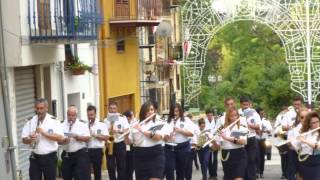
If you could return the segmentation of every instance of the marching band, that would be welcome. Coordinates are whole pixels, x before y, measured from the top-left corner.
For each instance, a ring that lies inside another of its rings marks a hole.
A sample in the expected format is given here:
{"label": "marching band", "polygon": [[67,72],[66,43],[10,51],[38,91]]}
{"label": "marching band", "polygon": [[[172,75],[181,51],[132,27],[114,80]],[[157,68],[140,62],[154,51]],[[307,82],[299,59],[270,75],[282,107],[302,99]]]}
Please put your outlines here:
{"label": "marching band", "polygon": [[[220,159],[222,164],[224,180],[252,180],[263,178],[267,139],[272,137],[274,144],[278,149],[282,159],[283,179],[294,180],[320,180],[320,118],[319,114],[303,107],[301,99],[297,98],[293,99],[293,106],[284,109],[277,117],[273,127],[261,108],[254,109],[251,100],[247,97],[240,97],[240,109],[236,109],[235,98],[227,97],[224,102],[226,112],[219,117],[211,110],[206,110],[206,118],[192,120],[192,114],[186,115],[181,105],[177,103],[172,105],[166,119],[160,117],[157,113],[157,105],[150,101],[144,103],[141,107],[137,120],[130,109],[122,114],[118,113],[118,104],[114,102],[109,103],[107,117],[102,121],[96,117],[96,107],[91,105],[87,107],[87,121],[78,119],[78,110],[73,104],[67,108],[67,119],[61,123],[48,113],[48,105],[46,99],[38,99],[35,103],[36,115],[27,121],[22,131],[22,143],[29,145],[31,149],[29,175],[31,180],[54,180],[57,174],[56,170],[58,158],[62,160],[62,176],[64,180],[90,180],[92,171],[95,180],[101,180],[102,158],[106,155],[108,175],[110,180],[159,180],[163,179],[172,180],[191,180],[193,162],[195,158],[199,159],[202,176],[202,180],[217,179],[217,167]],[[59,145],[62,145],[62,152],[59,151]]]}

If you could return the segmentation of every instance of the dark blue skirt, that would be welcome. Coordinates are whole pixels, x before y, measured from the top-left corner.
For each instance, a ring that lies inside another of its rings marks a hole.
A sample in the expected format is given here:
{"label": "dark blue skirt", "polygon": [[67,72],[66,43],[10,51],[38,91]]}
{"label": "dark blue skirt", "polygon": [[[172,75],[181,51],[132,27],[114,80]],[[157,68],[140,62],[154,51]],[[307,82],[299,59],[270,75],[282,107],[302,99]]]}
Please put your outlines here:
{"label": "dark blue skirt", "polygon": [[305,161],[301,161],[300,164],[299,168],[300,174],[303,178],[305,180],[320,180],[320,155],[310,155]]}
{"label": "dark blue skirt", "polygon": [[134,168],[137,180],[141,180],[153,178],[157,178],[162,179],[164,174],[165,162],[165,156],[163,147],[160,145],[155,145],[157,146],[147,147],[135,147],[133,148]]}
{"label": "dark blue skirt", "polygon": [[224,171],[224,175],[223,179],[226,180],[233,180],[236,178],[242,178],[244,177],[247,163],[247,156],[246,152],[244,148],[237,148],[239,149],[222,150],[221,155],[222,155],[222,159],[226,159],[228,155],[229,157],[226,161],[222,161],[223,171]]}

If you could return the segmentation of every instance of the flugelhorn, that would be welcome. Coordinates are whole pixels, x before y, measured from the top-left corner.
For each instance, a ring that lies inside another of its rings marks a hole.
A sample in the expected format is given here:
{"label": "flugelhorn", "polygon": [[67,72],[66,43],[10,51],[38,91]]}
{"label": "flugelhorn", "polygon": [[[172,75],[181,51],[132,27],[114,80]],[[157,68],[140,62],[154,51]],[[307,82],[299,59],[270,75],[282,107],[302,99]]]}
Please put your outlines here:
{"label": "flugelhorn", "polygon": [[218,131],[219,129],[216,131],[213,137],[214,138],[212,138],[203,145],[202,148],[206,147],[208,145],[213,141],[219,136],[220,136],[221,133],[220,132],[222,132],[223,132],[229,129],[235,125],[236,123],[240,121],[240,118],[239,118],[226,127],[221,129],[220,131],[219,133]]}

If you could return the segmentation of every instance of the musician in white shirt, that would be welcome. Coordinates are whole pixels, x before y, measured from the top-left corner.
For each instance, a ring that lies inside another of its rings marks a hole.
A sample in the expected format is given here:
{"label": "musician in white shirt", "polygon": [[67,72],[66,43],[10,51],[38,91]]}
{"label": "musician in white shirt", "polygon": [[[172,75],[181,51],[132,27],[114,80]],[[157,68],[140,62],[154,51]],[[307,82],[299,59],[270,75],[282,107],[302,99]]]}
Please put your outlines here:
{"label": "musician in white shirt", "polygon": [[[243,180],[247,163],[247,155],[246,151],[244,147],[247,142],[246,134],[248,131],[248,129],[240,124],[240,121],[239,121],[231,127],[227,129],[222,130],[221,136],[213,142],[213,148],[219,150],[217,149],[222,149],[222,157],[221,159],[223,167],[224,177],[225,180]],[[239,119],[239,114],[236,108],[232,108],[227,110],[224,128],[225,128]]]}
{"label": "musician in white shirt", "polygon": [[[118,113],[118,104],[115,102],[110,102],[108,108],[108,115],[106,119],[103,121],[105,122],[107,126],[109,131],[109,135],[113,137],[113,142],[108,141],[107,146],[106,153],[107,163],[107,167],[110,180],[125,180],[126,156],[126,145],[124,141],[125,137],[121,135],[128,131],[130,126],[126,118],[122,115]],[[117,170],[117,174],[116,176],[116,172]]]}
{"label": "musician in white shirt", "polygon": [[252,104],[252,103],[249,97],[243,96],[240,99],[240,105],[241,109],[239,111],[243,112],[243,114],[246,118],[249,132],[246,146],[245,147],[247,154],[247,160],[248,160],[246,172],[245,179],[250,180],[255,180],[256,178],[256,165],[257,145],[257,141],[255,137],[256,135],[256,131],[259,131],[261,128],[261,119],[257,112],[253,109],[251,108]]}
{"label": "musician in white shirt", "polygon": [[261,129],[258,133],[256,137],[257,138],[258,148],[257,166],[257,170],[259,174],[260,178],[264,178],[263,174],[264,172],[265,163],[266,147],[266,140],[271,136],[272,126],[269,120],[265,117],[266,115],[263,109],[261,108],[257,108],[256,110],[259,115],[260,115],[261,119]]}
{"label": "musician in white shirt", "polygon": [[305,180],[319,180],[320,178],[320,142],[319,144],[320,136],[320,117],[318,113],[316,112],[310,112],[307,116],[303,124],[300,132],[305,134],[300,134],[297,138],[298,140],[293,142],[292,144],[296,150],[297,151],[299,152],[298,158],[299,162],[299,173],[302,177]]}
{"label": "musician in white shirt", "polygon": [[57,153],[58,147],[58,143],[64,140],[62,129],[61,125],[59,121],[55,120],[55,118],[47,113],[48,109],[48,104],[47,100],[43,99],[38,99],[35,103],[36,115],[24,125],[22,132],[22,141],[24,144],[28,144],[32,146],[32,150],[31,155],[29,159],[30,160],[29,175],[30,179],[35,180],[41,180],[43,175],[45,180],[55,180],[56,175]]}
{"label": "musician in white shirt", "polygon": [[[210,151],[209,154],[209,162],[208,166],[210,179],[217,179],[217,174],[218,160],[218,152],[216,151]],[[205,126],[206,131],[208,128],[212,134],[213,133],[219,128],[219,123],[218,119],[215,119],[214,115],[214,111],[211,109],[207,109],[205,113],[206,113],[205,123],[206,127]]]}
{"label": "musician in white shirt", "polygon": [[193,131],[194,126],[192,121],[188,117],[184,117],[184,113],[182,108],[180,104],[176,103],[170,107],[170,110],[166,128],[167,132],[165,136],[165,141],[167,142],[165,146],[166,159],[165,170],[165,175],[167,180],[174,180],[174,170],[176,170],[177,180],[184,180],[185,174],[185,169],[187,161],[187,157],[191,150],[190,143],[190,139],[193,135],[194,129]]}
{"label": "musician in white shirt", "polygon": [[[126,172],[125,179],[128,180],[133,180],[134,163],[133,160],[133,146],[130,142],[128,143],[127,141],[126,146]],[[135,124],[139,123],[137,119],[136,119],[133,111],[132,110],[128,110],[123,113],[123,115],[127,118],[129,125],[130,123],[130,132],[132,131]]]}
{"label": "musician in white shirt", "polygon": [[73,180],[71,179],[87,180],[90,176],[90,168],[89,157],[87,151],[87,144],[90,139],[90,132],[87,123],[77,118],[77,114],[78,110],[74,105],[68,106],[67,118],[62,124],[63,131],[66,137],[67,137],[63,143],[63,151],[61,156],[62,160],[62,175],[64,180]]}
{"label": "musician in white shirt", "polygon": [[[295,150],[293,146],[289,144],[288,157],[287,177],[288,180],[296,180],[299,175],[298,170],[299,167],[298,154]],[[295,142],[301,131],[302,125],[304,122],[308,114],[309,114],[309,110],[306,108],[300,108],[300,109],[297,113],[297,115],[296,120],[292,127],[288,132],[288,140]]]}
{"label": "musician in white shirt", "polygon": [[188,158],[187,164],[185,172],[185,179],[188,180],[192,180],[193,165],[193,161],[195,161],[196,169],[199,169],[197,159],[197,150],[198,136],[200,132],[198,125],[198,123],[193,121],[193,117],[191,113],[189,113],[185,116],[187,117],[193,122],[194,128],[193,136],[190,138],[191,150],[187,158]]}
{"label": "musician in white shirt", "polygon": [[[153,103],[148,101],[142,105],[139,115],[139,122],[131,129],[129,137],[128,142],[133,143],[134,147],[133,149],[134,151],[133,158],[135,167],[134,167],[137,180],[159,180],[163,178],[165,166],[165,159],[164,150],[162,145],[165,132],[163,128],[166,122],[163,122],[159,119],[156,118]],[[149,120],[145,119],[149,118]]]}
{"label": "musician in white shirt", "polygon": [[107,141],[109,137],[108,129],[105,123],[99,121],[96,117],[96,107],[91,105],[87,107],[88,126],[90,131],[91,138],[89,142],[88,143],[88,153],[91,165],[92,165],[94,174],[94,180],[101,180],[101,168],[103,153],[103,149],[105,145],[105,141]]}

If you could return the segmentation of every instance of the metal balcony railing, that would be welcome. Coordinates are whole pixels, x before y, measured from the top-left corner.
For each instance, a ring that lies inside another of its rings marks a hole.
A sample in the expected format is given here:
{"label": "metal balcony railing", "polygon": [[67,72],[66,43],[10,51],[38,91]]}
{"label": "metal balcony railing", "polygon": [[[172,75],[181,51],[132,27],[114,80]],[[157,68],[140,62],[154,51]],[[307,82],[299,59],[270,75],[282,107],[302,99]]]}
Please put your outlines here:
{"label": "metal balcony railing", "polygon": [[137,1],[133,3],[132,1],[128,0],[112,0],[113,2],[112,7],[113,7],[111,20],[121,20],[125,21],[132,20],[157,20],[161,17],[163,9],[163,4],[164,0],[137,0]]}
{"label": "metal balcony railing", "polygon": [[38,43],[62,43],[66,44],[72,42],[97,40],[98,25],[101,24],[102,20],[99,7],[96,0],[28,0],[28,17],[30,38],[31,42]]}

